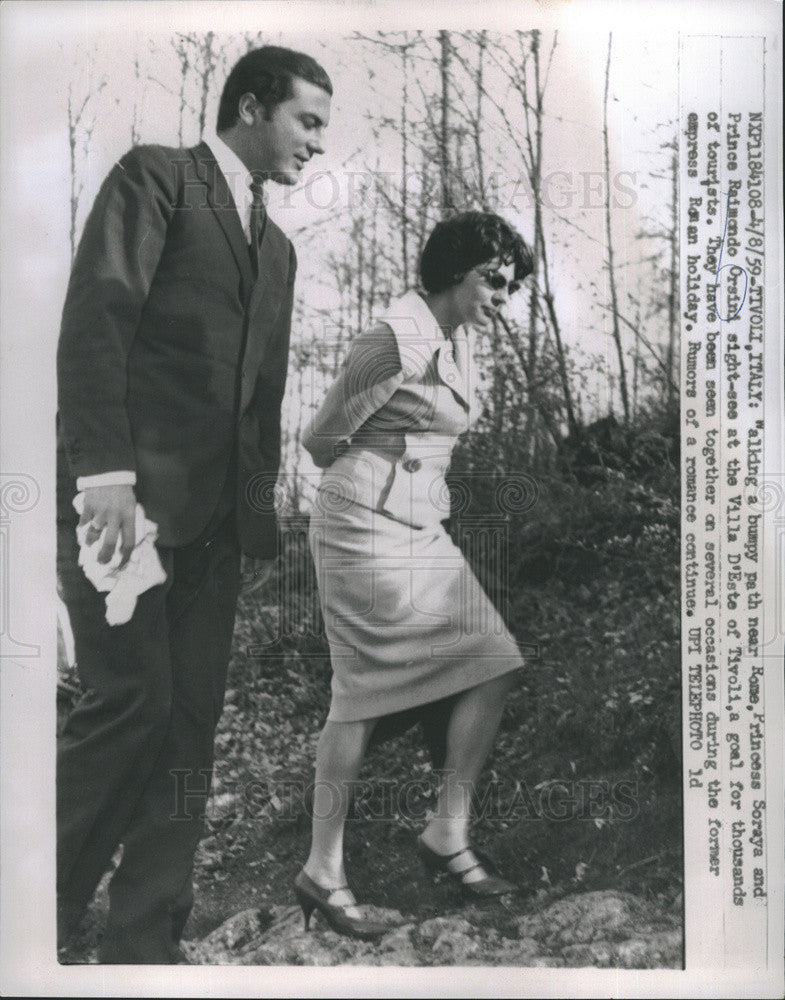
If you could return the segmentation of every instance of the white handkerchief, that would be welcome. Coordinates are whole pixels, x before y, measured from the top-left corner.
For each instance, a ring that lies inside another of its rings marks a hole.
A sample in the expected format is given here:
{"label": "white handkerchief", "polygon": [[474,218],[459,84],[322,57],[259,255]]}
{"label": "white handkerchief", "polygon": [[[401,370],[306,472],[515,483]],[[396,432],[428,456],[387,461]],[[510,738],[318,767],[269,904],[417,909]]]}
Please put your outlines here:
{"label": "white handkerchief", "polygon": [[[131,619],[136,605],[137,597],[146,590],[165,581],[166,575],[155,547],[158,531],[155,523],[147,519],[142,504],[136,504],[135,532],[136,544],[126,565],[119,569],[121,559],[119,537],[116,549],[108,563],[100,563],[97,558],[102,546],[104,533],[91,545],[86,544],[86,535],[89,524],[78,526],[76,532],[80,548],[79,563],[88,579],[99,592],[108,592],[106,599],[106,619],[109,625],[125,624]],[[79,492],[72,503],[78,514],[82,514],[84,503],[84,494]]]}

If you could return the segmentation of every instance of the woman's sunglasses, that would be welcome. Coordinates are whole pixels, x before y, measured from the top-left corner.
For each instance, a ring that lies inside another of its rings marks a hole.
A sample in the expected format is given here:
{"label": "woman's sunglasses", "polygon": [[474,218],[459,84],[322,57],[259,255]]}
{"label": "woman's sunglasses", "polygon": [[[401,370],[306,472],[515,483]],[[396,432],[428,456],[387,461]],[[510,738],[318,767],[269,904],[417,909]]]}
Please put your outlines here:
{"label": "woman's sunglasses", "polygon": [[522,282],[516,280],[510,281],[508,285],[506,277],[501,272],[477,267],[476,270],[487,284],[494,290],[500,290],[506,287],[508,296],[511,296],[520,290]]}

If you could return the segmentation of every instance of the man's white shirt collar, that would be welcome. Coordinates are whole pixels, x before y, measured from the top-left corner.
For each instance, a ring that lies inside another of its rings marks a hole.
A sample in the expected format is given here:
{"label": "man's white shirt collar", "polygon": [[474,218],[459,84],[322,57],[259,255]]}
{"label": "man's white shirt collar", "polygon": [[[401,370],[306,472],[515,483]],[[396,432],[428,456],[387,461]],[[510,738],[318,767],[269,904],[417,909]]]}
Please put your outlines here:
{"label": "man's white shirt collar", "polygon": [[214,132],[206,140],[226,181],[236,205],[247,241],[250,241],[250,220],[253,203],[252,176],[237,154]]}

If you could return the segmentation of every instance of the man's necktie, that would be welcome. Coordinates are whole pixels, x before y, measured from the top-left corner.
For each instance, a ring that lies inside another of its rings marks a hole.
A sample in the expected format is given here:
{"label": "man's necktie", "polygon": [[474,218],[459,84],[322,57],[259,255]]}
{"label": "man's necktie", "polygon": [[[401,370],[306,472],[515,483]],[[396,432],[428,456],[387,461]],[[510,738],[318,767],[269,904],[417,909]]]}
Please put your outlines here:
{"label": "man's necktie", "polygon": [[266,219],[262,187],[253,187],[253,203],[250,218],[250,242],[249,249],[254,271],[258,275],[259,267],[259,250]]}

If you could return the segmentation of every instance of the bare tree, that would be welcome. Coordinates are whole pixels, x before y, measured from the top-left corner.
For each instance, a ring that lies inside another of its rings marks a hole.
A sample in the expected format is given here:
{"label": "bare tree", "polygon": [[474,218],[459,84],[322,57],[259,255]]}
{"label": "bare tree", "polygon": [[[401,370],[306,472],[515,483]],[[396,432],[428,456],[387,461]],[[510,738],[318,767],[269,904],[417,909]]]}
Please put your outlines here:
{"label": "bare tree", "polygon": [[83,95],[77,95],[77,89],[73,80],[69,84],[67,102],[67,115],[69,150],[70,184],[70,222],[69,233],[71,260],[73,261],[77,245],[77,225],[80,202],[84,187],[84,182],[81,177],[81,163],[87,155],[96,121],[95,115],[89,117],[88,110],[89,106],[107,85],[107,79],[103,75],[96,84],[94,79],[95,63],[94,53],[90,52],[86,58],[87,72]]}
{"label": "bare tree", "polygon": [[409,99],[408,76],[408,54],[410,44],[407,40],[400,46],[402,70],[401,113],[401,162],[402,166],[400,227],[401,237],[401,258],[404,288],[409,286],[408,217],[408,171],[409,167],[408,156],[409,139],[408,134],[408,107]]}
{"label": "bare tree", "polygon": [[625,424],[629,424],[630,412],[624,354],[620,331],[618,299],[614,263],[611,220],[611,183],[609,159],[608,122],[608,100],[611,57],[612,33],[609,33],[605,78],[603,109],[603,137],[605,184],[605,209],[607,256],[607,266],[611,296],[611,309],[612,333],[617,352],[619,367],[619,385],[623,407]]}
{"label": "bare tree", "polygon": [[452,47],[449,34],[445,29],[439,32],[440,52],[441,106],[441,118],[439,152],[440,156],[441,195],[442,211],[445,216],[454,212],[454,204],[451,186],[451,174],[449,158],[450,120],[450,67]]}
{"label": "bare tree", "polygon": [[172,43],[180,64],[178,122],[178,144],[181,148],[184,144],[184,129],[185,113],[188,107],[188,103],[186,99],[186,87],[189,73],[192,64],[191,53],[192,37],[188,35],[178,34]]}
{"label": "bare tree", "polygon": [[139,56],[137,52],[134,57],[134,100],[132,112],[131,129],[131,145],[137,145],[141,140],[140,130],[141,118],[140,104],[143,104],[145,91],[143,85],[140,96],[141,77]]}
{"label": "bare tree", "polygon": [[479,200],[484,211],[489,208],[485,183],[482,128],[484,59],[487,42],[487,31],[481,30],[477,42],[477,69],[475,94],[476,106],[474,128],[475,153],[477,173],[477,189]]}
{"label": "bare tree", "polygon": [[[372,203],[370,232],[369,261],[369,280],[367,298],[367,313],[369,320],[373,318],[378,289],[379,269],[378,236],[379,214],[379,200],[375,197]],[[404,271],[404,287],[408,287],[408,273]],[[380,164],[377,156],[375,172],[378,176]]]}
{"label": "bare tree", "polygon": [[206,123],[206,114],[210,90],[216,67],[216,53],[214,49],[215,34],[211,31],[199,40],[197,49],[198,55],[199,106],[198,113],[199,141],[203,139]]}
{"label": "bare tree", "polygon": [[[179,75],[178,144],[184,146],[186,113],[196,114],[199,142],[203,138],[206,125],[206,114],[212,84],[214,80],[217,67],[226,63],[224,47],[218,44],[215,33],[210,31],[203,35],[193,32],[185,34],[178,34],[172,43],[179,62]],[[197,101],[195,107],[188,98],[189,86],[196,89]]]}
{"label": "bare tree", "polygon": [[[518,54],[511,52],[508,39],[489,40],[482,36],[477,39],[483,54],[487,53],[495,70],[503,76],[519,99],[519,106],[513,108],[497,92],[488,88],[479,72],[475,75],[475,85],[498,116],[507,139],[519,159],[533,203],[533,249],[535,265],[529,296],[527,359],[518,354],[530,386],[538,384],[543,335],[552,335],[556,366],[555,375],[560,386],[564,412],[569,430],[574,434],[578,429],[568,369],[567,356],[552,286],[541,199],[545,108],[545,96],[554,55],[558,42],[558,34],[554,33],[543,67],[541,33],[536,30],[529,32],[517,32]],[[538,401],[537,412],[542,415],[555,404],[540,393],[532,397]],[[555,426],[549,413],[546,425],[549,436],[558,441],[552,432]],[[536,421],[530,421],[526,434],[537,436]]]}

